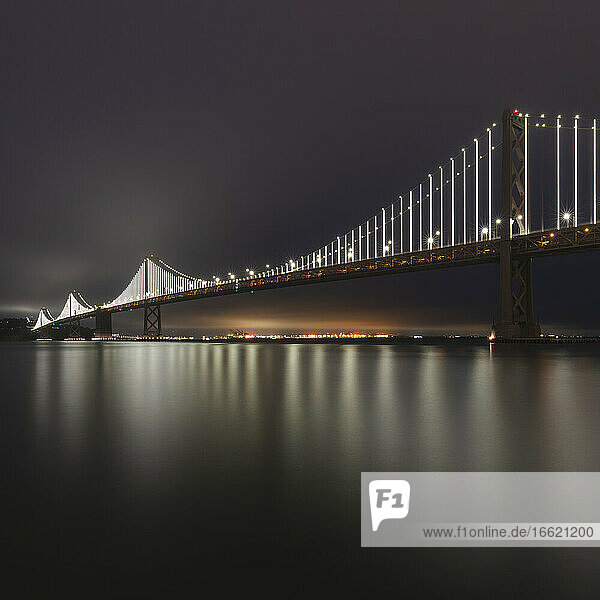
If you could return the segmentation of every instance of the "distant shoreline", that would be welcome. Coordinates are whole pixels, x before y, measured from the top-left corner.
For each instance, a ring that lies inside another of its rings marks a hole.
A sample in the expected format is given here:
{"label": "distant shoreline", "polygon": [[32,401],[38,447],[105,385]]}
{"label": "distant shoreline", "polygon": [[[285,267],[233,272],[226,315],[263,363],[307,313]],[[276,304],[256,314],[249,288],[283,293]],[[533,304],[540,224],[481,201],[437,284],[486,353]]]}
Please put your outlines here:
{"label": "distant shoreline", "polygon": [[32,340],[38,343],[42,343],[50,341],[60,341],[68,343],[81,342],[130,342],[193,343],[220,344],[304,344],[365,345],[439,345],[443,344],[454,345],[478,345],[482,346],[512,344],[567,344],[600,343],[600,336],[545,336],[538,338],[503,340],[491,340],[485,336],[397,336],[377,337],[373,336],[360,338],[340,337],[323,337],[319,338],[293,337],[283,337],[279,338],[261,337],[240,338],[235,337],[177,338],[162,337],[158,338],[148,338],[121,336],[110,339],[74,340],[56,340],[44,339]]}

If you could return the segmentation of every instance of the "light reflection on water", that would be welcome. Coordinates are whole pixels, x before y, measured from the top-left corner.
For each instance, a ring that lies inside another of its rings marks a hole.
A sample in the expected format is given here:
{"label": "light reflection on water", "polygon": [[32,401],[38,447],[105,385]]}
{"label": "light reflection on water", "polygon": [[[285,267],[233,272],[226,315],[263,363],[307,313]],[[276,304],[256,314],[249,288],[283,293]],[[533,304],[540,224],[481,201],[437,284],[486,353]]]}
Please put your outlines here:
{"label": "light reflection on water", "polygon": [[443,470],[448,469],[496,470],[522,468],[580,468],[599,452],[599,410],[595,395],[600,379],[597,350],[550,348],[518,349],[468,346],[314,345],[304,344],[38,343],[25,356],[33,383],[31,397],[34,438],[40,450],[52,448],[64,461],[84,462],[95,432],[118,451],[119,461],[130,468],[126,485],[134,485],[143,479],[159,484],[160,473],[188,455],[219,449],[221,463],[234,467],[264,454],[276,455],[283,471],[299,462],[320,463],[326,457],[332,468],[354,474],[361,469]]}
{"label": "light reflection on water", "polygon": [[[200,537],[217,557],[229,550],[221,546],[224,534],[235,534],[242,569],[266,560],[277,563],[288,559],[322,561],[337,547],[345,567],[364,565],[357,551],[358,485],[361,471],[478,470],[597,470],[600,463],[600,346],[477,346],[284,344],[102,343],[0,344],[2,380],[7,383],[1,421],[11,424],[10,434],[1,439],[9,499],[25,511],[31,527],[28,539],[60,540],[61,548],[76,548],[85,558],[91,552],[77,535],[95,524],[97,545],[110,547],[117,562],[137,558],[139,571],[150,561],[171,561],[167,546],[178,547],[177,561],[196,562]],[[22,532],[15,523],[11,536],[19,540]],[[314,536],[324,536],[316,549],[313,544]]]}

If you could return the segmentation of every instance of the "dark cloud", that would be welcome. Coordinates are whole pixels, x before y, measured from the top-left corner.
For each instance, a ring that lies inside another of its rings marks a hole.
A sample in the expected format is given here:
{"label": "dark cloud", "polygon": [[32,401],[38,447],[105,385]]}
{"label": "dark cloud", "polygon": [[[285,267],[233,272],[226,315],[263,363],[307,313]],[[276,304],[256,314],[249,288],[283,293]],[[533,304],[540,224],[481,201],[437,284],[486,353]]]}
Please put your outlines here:
{"label": "dark cloud", "polygon": [[[594,4],[458,2],[454,3],[348,2],[21,2],[3,2],[0,23],[0,192],[2,197],[0,275],[0,311],[10,313],[33,312],[41,303],[59,309],[69,289],[78,288],[95,303],[119,292],[149,249],[186,272],[204,275],[276,261],[313,248],[368,215],[406,189],[500,114],[503,106],[516,104],[536,110],[593,113],[600,105],[600,86],[596,73],[600,44],[596,29],[600,10]],[[306,288],[186,304],[165,309],[165,326],[176,329],[233,328],[291,329],[317,327],[419,330],[442,329],[485,330],[495,310],[495,270],[490,266]],[[537,308],[550,326],[600,329],[597,307],[599,256],[538,260],[535,267]]]}

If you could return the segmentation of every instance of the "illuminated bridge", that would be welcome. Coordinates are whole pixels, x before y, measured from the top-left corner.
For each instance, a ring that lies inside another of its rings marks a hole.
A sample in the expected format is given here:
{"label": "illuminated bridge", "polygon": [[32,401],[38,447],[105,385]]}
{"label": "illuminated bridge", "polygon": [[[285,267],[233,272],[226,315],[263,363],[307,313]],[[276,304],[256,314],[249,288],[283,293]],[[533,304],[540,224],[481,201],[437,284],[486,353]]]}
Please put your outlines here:
{"label": "illuminated bridge", "polygon": [[81,319],[96,318],[96,338],[109,338],[112,334],[111,313],[135,309],[144,309],[144,336],[161,336],[161,304],[298,285],[389,274],[496,262],[499,266],[498,320],[491,335],[501,338],[537,337],[541,332],[534,318],[532,275],[533,257],[600,249],[600,227],[598,220],[597,118],[584,115],[553,115],[506,109],[499,124],[493,123],[451,158],[428,173],[416,186],[350,229],[317,248],[275,266],[207,278],[184,275],[152,254],[144,258],[128,285],[113,301],[93,306],[77,291],[70,292],[60,313],[55,317],[43,306],[33,328],[43,338],[50,326],[69,325],[72,337],[77,337]]}

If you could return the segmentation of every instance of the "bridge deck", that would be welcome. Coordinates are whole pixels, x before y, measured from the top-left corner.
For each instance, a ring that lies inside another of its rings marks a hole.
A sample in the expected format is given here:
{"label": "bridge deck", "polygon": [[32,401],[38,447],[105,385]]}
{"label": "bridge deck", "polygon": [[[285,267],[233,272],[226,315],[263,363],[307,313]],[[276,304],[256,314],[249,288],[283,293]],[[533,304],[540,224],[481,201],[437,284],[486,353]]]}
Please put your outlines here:
{"label": "bridge deck", "polygon": [[[61,325],[77,319],[94,317],[97,312],[113,313],[142,308],[148,303],[161,305],[197,299],[222,296],[285,287],[401,273],[497,262],[499,258],[500,239],[493,239],[479,242],[400,254],[310,269],[292,271],[284,274],[242,279],[205,288],[155,297],[151,299],[135,301],[114,307],[101,308],[86,315],[70,317],[55,321],[49,325]],[[587,251],[600,249],[600,224],[586,224],[580,226],[536,232],[511,238],[512,254],[514,258],[536,257]]]}

